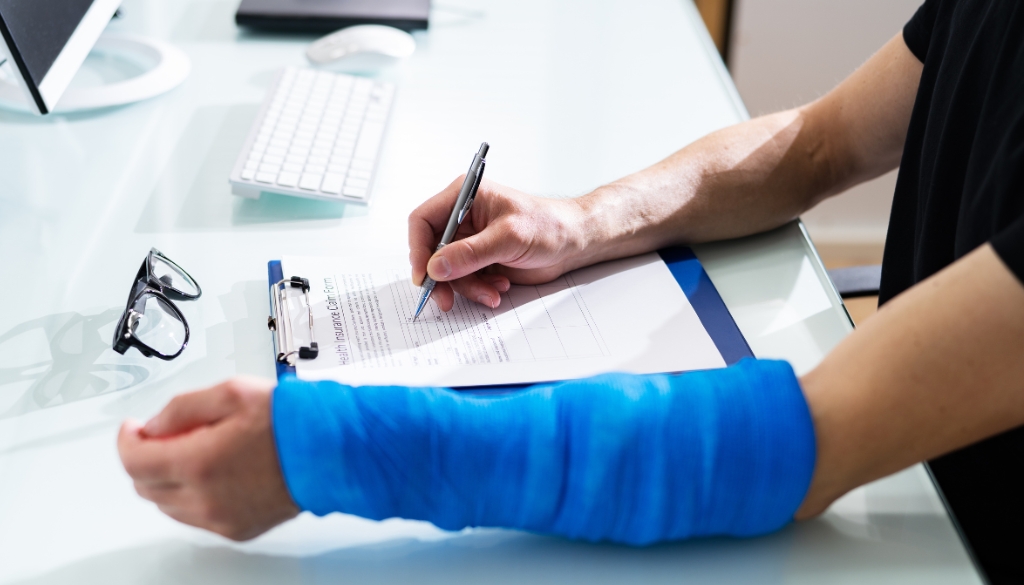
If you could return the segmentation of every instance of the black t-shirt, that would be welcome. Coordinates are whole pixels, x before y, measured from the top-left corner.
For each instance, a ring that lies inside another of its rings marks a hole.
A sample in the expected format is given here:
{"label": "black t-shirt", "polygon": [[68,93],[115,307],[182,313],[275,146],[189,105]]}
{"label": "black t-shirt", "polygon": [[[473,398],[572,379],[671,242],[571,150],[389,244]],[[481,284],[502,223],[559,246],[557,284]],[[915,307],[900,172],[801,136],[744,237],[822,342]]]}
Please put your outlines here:
{"label": "black t-shirt", "polygon": [[880,302],[886,301],[942,269],[988,241],[1019,280],[1024,281],[1024,2],[1017,0],[927,0],[902,31],[907,46],[925,65],[911,118],[897,183],[884,255]]}
{"label": "black t-shirt", "polygon": [[[902,38],[924,65],[899,172],[884,255],[880,302],[885,302],[988,241],[1016,277],[1024,283],[1024,0],[927,0],[904,29]],[[980,565],[994,585],[1024,582],[1024,561],[1019,553],[1024,547],[1024,428],[1020,428],[929,462],[929,467]]]}

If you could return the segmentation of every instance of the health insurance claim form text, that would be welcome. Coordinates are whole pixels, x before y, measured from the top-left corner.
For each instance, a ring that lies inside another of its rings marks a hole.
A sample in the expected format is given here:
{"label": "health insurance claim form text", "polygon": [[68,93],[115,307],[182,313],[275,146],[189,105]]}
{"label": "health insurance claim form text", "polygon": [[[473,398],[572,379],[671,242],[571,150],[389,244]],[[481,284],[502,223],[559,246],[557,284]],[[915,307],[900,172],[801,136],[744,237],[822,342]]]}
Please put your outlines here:
{"label": "health insurance claim form text", "polygon": [[[284,275],[309,278],[315,333],[321,351],[317,359],[298,361],[297,376],[309,380],[332,379],[349,385],[480,386],[556,381],[616,371],[639,373],[673,372],[724,367],[723,359],[679,285],[657,254],[649,254],[579,269],[544,285],[514,287],[502,295],[500,307],[493,309],[458,296],[453,310],[443,314],[432,301],[416,321],[412,320],[420,289],[412,284],[406,258],[334,258],[288,257],[281,260]],[[309,325],[299,296],[292,292],[289,303],[297,343],[305,344]]]}

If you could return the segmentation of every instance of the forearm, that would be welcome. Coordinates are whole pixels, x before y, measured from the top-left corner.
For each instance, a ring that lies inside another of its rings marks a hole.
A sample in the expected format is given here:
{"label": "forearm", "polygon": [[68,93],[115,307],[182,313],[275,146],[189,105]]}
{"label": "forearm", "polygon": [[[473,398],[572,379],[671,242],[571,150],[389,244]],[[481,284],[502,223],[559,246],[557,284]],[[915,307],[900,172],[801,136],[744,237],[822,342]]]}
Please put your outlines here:
{"label": "forearm", "polygon": [[807,407],[789,364],[748,360],[728,369],[680,375],[644,376],[617,374],[538,387],[504,396],[481,398],[439,389],[384,387],[350,388],[331,383],[281,382],[273,397],[274,430],[284,476],[292,496],[301,508],[320,514],[343,512],[378,519],[397,517],[430,521],[445,529],[457,530],[469,526],[497,526],[563,535],[573,538],[640,544],[706,535],[750,536],[775,530],[789,522],[806,492],[814,465],[814,435]]}
{"label": "forearm", "polygon": [[805,109],[795,109],[751,120],[710,134],[651,167],[596,190],[578,201],[585,217],[586,240],[596,254],[603,255],[605,246],[617,256],[636,254],[674,244],[688,244],[741,236],[773,228],[797,216],[838,183],[831,161],[832,157],[825,135]]}
{"label": "forearm", "polygon": [[848,490],[921,461],[928,460],[1024,423],[1024,362],[1019,355],[1024,343],[1024,289],[987,244],[891,301],[835,349],[818,367],[800,380],[815,420],[820,456],[811,489],[798,515],[811,517]]}
{"label": "forearm", "polygon": [[899,164],[922,67],[898,34],[859,69],[826,96],[802,107],[748,121],[710,134],[655,165],[576,200],[582,211],[581,240],[590,262],[639,253],[674,244],[689,244],[743,236],[772,228],[791,220],[825,198],[895,168]]}

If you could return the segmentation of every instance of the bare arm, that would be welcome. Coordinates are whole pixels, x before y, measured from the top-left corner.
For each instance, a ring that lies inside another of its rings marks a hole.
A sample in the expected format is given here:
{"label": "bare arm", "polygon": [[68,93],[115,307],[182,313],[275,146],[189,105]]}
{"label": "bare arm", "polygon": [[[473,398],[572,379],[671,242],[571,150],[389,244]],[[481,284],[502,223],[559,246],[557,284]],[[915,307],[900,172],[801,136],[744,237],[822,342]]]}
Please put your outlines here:
{"label": "bare arm", "polygon": [[588,239],[612,245],[592,247],[600,257],[644,252],[677,243],[694,243],[737,237],[770,229],[791,220],[825,198],[896,168],[900,159],[923,65],[908,49],[900,33],[852,75],[824,97],[805,106],[744,122],[708,135],[656,165],[600,189],[579,200],[592,220]]}
{"label": "bare arm", "polygon": [[827,356],[819,366],[800,380],[815,423],[819,452],[815,477],[797,518],[815,516],[846,491],[899,470],[1024,424],[1024,297],[1024,288],[987,244],[892,300]]}
{"label": "bare arm", "polygon": [[566,271],[600,261],[643,253],[673,244],[702,242],[751,234],[782,225],[825,198],[894,168],[899,163],[922,68],[899,34],[828,95],[806,106],[744,122],[708,135],[653,166],[579,198],[566,201],[540,199],[485,181],[469,219],[460,230],[457,241],[434,254],[462,181],[458,180],[414,211],[409,220],[410,257],[413,281],[418,284],[427,272],[440,283],[433,296],[443,310],[451,309],[455,292],[489,306],[496,306],[510,282],[535,283],[548,281]]}

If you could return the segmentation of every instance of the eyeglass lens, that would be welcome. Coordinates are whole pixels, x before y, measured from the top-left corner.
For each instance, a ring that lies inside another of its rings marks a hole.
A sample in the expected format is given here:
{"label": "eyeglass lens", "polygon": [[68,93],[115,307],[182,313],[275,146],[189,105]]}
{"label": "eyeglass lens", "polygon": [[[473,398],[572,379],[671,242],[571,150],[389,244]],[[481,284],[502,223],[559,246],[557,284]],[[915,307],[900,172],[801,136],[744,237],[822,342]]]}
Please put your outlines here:
{"label": "eyeglass lens", "polygon": [[161,298],[148,294],[144,294],[136,300],[132,308],[137,315],[131,326],[132,332],[136,338],[158,352],[168,356],[178,353],[183,347],[186,337],[186,328],[173,309]]}
{"label": "eyeglass lens", "polygon": [[198,287],[194,281],[178,267],[167,261],[160,255],[154,253],[152,265],[152,275],[156,277],[164,286],[172,288],[183,294],[190,296],[196,296],[199,292]]}

